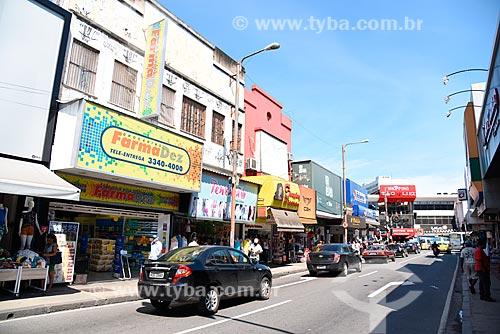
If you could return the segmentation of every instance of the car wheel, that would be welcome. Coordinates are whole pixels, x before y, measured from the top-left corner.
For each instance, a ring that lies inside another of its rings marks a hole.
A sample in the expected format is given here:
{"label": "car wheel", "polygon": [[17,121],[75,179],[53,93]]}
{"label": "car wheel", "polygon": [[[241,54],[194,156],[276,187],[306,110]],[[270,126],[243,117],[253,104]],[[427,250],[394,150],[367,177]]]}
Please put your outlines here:
{"label": "car wheel", "polygon": [[341,273],[340,271],[340,276],[344,277],[347,276],[348,272],[348,267],[347,263],[344,263],[342,269]]}
{"label": "car wheel", "polygon": [[220,296],[218,291],[215,287],[211,287],[209,288],[208,288],[205,295],[201,298],[200,299],[198,306],[199,313],[203,315],[211,315],[215,314],[218,310],[220,302]]}
{"label": "car wheel", "polygon": [[386,265],[389,261],[389,257],[386,257],[385,260]]}
{"label": "car wheel", "polygon": [[395,256],[391,258],[392,262],[395,262],[396,261]]}
{"label": "car wheel", "polygon": [[309,275],[312,277],[316,277],[317,276],[317,272],[315,271],[309,271]]}
{"label": "car wheel", "polygon": [[162,312],[167,311],[171,302],[167,300],[157,300],[151,299],[150,302],[153,307],[157,310]]}
{"label": "car wheel", "polygon": [[262,300],[266,300],[270,298],[271,292],[271,286],[272,284],[269,278],[267,277],[263,277],[260,282],[258,296],[258,298]]}
{"label": "car wheel", "polygon": [[360,259],[357,267],[356,270],[358,272],[362,272],[362,262]]}

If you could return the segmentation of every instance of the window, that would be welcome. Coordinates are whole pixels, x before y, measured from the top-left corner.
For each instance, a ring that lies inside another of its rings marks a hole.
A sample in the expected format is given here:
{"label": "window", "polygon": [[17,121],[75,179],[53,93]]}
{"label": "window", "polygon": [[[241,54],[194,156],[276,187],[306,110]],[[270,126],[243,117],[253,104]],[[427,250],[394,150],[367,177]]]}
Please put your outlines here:
{"label": "window", "polygon": [[213,113],[212,124],[212,136],[211,140],[215,143],[220,145],[224,145],[224,115],[223,115],[219,113],[215,112]]}
{"label": "window", "polygon": [[[241,151],[241,138],[242,124],[238,124],[237,145],[237,149],[240,153]],[[232,133],[234,130],[234,120],[232,123]],[[231,138],[233,138],[232,136]]]}
{"label": "window", "polygon": [[191,262],[195,261],[198,256],[203,252],[203,249],[198,247],[195,248],[192,247],[188,248],[179,248],[160,257],[161,260],[167,262],[180,263],[187,262]]}
{"label": "window", "polygon": [[91,48],[85,44],[77,40],[74,40],[72,45],[71,54],[67,70],[66,85],[73,88],[90,95],[93,95],[94,91],[99,52]]}
{"label": "window", "polygon": [[159,122],[170,126],[174,126],[174,115],[175,91],[163,85],[162,92],[162,96],[161,109],[159,118]]}
{"label": "window", "polygon": [[197,102],[190,99],[186,97],[183,98],[183,103],[181,121],[181,130],[202,138],[204,138],[205,130],[205,107]]}
{"label": "window", "polygon": [[231,264],[230,258],[225,250],[217,250],[212,254],[211,259],[212,260],[217,264]]}
{"label": "window", "polygon": [[117,61],[115,61],[114,69],[113,74],[111,92],[110,103],[114,104],[128,110],[132,111],[134,110],[137,74],[137,71]]}
{"label": "window", "polygon": [[244,264],[249,263],[249,259],[242,253],[238,251],[234,250],[228,250],[232,259],[233,262],[239,264]]}

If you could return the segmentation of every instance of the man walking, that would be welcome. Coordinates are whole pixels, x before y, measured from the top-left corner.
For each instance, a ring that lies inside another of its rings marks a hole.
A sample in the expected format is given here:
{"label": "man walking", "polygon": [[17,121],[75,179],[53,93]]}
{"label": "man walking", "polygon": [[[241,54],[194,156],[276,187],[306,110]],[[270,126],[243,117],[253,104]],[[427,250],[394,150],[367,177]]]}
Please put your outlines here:
{"label": "man walking", "polygon": [[462,270],[462,273],[464,273],[469,283],[469,288],[471,293],[474,294],[475,292],[475,285],[477,281],[477,274],[474,267],[475,263],[474,258],[474,249],[470,240],[465,242],[465,247],[461,250],[460,255],[460,262]]}
{"label": "man walking", "polygon": [[491,296],[490,287],[491,283],[490,278],[490,262],[489,258],[485,253],[483,249],[485,243],[483,239],[479,239],[474,254],[475,266],[475,270],[478,274],[479,278],[480,299],[486,301],[493,302],[495,301]]}
{"label": "man walking", "polygon": [[250,255],[249,254],[250,259],[258,263],[260,259],[260,254],[264,251],[259,243],[259,242],[258,238],[255,238],[253,243],[250,247],[249,251]]}

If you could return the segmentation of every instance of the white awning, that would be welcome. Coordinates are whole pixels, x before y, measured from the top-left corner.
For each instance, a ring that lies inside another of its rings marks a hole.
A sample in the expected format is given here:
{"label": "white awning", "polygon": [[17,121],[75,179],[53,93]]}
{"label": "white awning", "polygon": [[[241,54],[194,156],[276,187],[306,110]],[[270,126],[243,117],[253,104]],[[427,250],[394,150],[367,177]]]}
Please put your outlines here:
{"label": "white awning", "polygon": [[78,201],[80,196],[80,190],[76,187],[61,178],[41,164],[12,159],[0,158],[0,192],[2,193],[59,199],[72,200]]}

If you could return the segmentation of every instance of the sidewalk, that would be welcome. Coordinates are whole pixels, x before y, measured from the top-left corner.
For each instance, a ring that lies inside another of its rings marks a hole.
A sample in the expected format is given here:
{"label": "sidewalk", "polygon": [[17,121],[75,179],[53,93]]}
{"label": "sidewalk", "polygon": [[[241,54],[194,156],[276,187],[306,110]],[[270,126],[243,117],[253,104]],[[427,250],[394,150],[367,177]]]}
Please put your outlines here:
{"label": "sidewalk", "polygon": [[[82,285],[61,286],[52,288],[54,289],[46,295],[42,295],[38,292],[21,294],[21,298],[8,299],[3,296],[0,302],[0,321],[8,319],[26,317],[26,316],[49,313],[80,308],[138,300],[140,299],[137,294],[137,279],[125,281],[116,280],[104,282],[99,282]],[[297,263],[276,267],[271,269],[274,279],[288,275],[307,271],[306,263]]]}
{"label": "sidewalk", "polygon": [[467,282],[464,278],[462,283],[463,303],[463,313],[462,334],[499,333],[500,329],[500,268],[498,265],[494,267],[492,265],[491,280],[491,294],[494,299],[496,299],[496,302],[487,302],[480,300],[479,291],[479,283],[476,284],[476,294],[472,295],[469,291]]}

